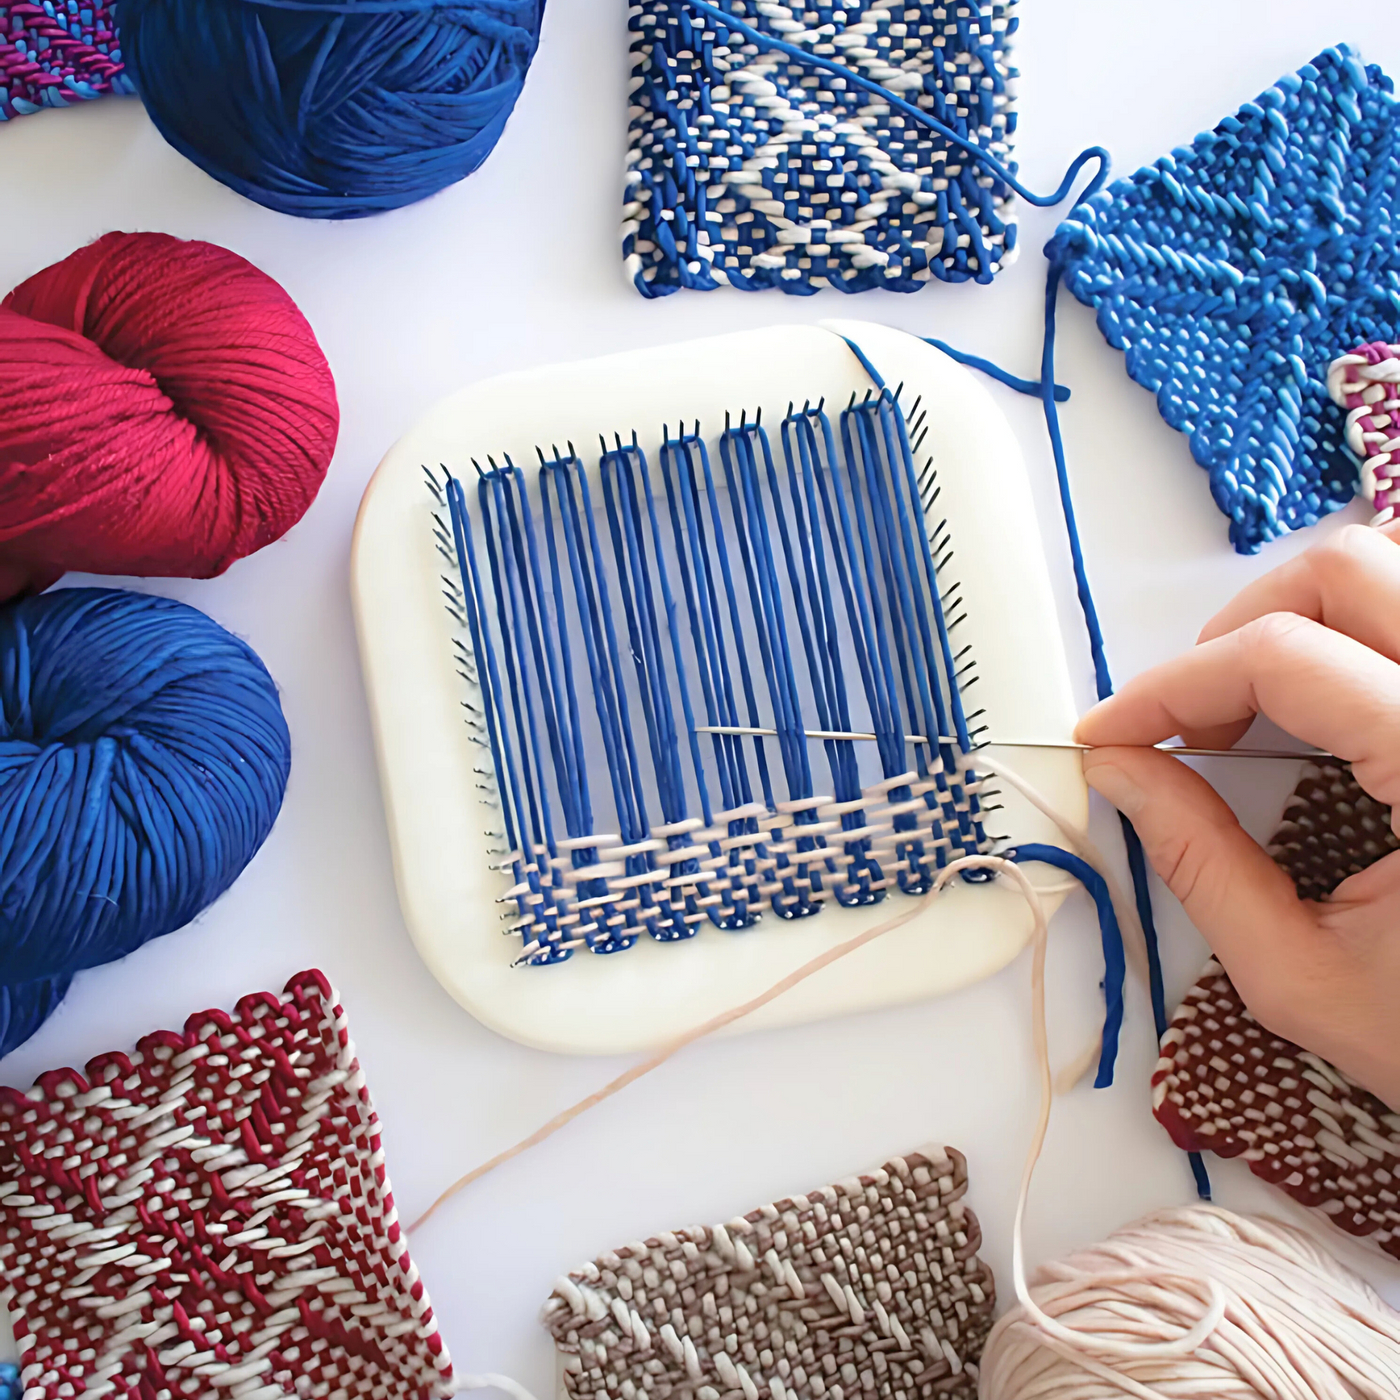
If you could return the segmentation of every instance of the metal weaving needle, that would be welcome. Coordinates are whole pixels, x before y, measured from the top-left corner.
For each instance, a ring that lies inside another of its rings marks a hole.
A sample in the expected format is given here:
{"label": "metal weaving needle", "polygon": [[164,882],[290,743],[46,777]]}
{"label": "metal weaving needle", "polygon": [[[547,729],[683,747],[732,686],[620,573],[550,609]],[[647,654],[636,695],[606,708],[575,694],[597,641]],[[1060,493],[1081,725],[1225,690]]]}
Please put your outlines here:
{"label": "metal weaving needle", "polygon": [[[1334,757],[1320,750],[1285,750],[1246,748],[1216,749],[1163,743],[1150,746],[1123,745],[1114,747],[1152,747],[1160,751],[1182,756],[1263,759],[1309,760]],[[1099,747],[1070,741],[995,740],[980,741],[977,747],[997,747],[1074,750],[1085,751]],[[695,726],[695,732],[725,735],[770,737],[776,735],[777,730],[734,726]],[[825,740],[873,741],[878,736],[868,732],[813,730],[803,730],[807,738]],[[904,735],[906,744],[926,744],[930,741],[924,735]],[[959,742],[955,737],[939,735],[938,743],[955,745]]]}
{"label": "metal weaving needle", "polygon": [[[1335,757],[1321,750],[1286,750],[1247,748],[1220,749],[1162,743],[1150,746],[1128,745],[1115,745],[1111,747],[1152,747],[1159,751],[1182,756],[1261,759],[1315,760]],[[990,740],[986,745],[1002,747],[1068,749],[1084,751],[1106,746],[1088,745],[1071,741],[1012,741]]]}

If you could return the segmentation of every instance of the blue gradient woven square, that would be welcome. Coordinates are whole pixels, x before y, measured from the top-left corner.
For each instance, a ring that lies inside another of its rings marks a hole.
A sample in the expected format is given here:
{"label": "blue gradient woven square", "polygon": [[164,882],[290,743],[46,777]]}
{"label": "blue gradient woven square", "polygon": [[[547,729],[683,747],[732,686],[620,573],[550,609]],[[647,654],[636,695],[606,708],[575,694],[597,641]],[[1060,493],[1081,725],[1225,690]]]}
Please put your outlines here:
{"label": "blue gradient woven square", "polygon": [[[629,275],[643,296],[658,297],[683,288],[773,289],[805,295],[827,286],[852,293],[877,288],[912,293],[932,280],[987,282],[1016,255],[1016,226],[1008,216],[1009,191],[942,138],[892,110],[871,93],[801,59],[762,47],[680,0],[644,0],[630,9],[632,88],[623,250]],[[919,107],[999,157],[1014,172],[1011,151],[1016,119],[1008,43],[1017,26],[1016,0],[911,5],[895,0],[829,0],[790,7],[765,0],[720,0],[735,18],[806,52],[840,63]]]}
{"label": "blue gradient woven square", "polygon": [[1277,83],[1206,133],[1076,207],[1046,249],[1077,299],[1096,310],[1099,327],[1111,345],[1124,351],[1128,374],[1155,394],[1163,419],[1188,436],[1237,550],[1245,554],[1346,504],[1357,490],[1360,464],[1343,442],[1345,412],[1330,400],[1326,382],[1330,362],[1366,343],[1400,340],[1400,164],[1397,160],[1397,106],[1390,79],[1340,44]]}

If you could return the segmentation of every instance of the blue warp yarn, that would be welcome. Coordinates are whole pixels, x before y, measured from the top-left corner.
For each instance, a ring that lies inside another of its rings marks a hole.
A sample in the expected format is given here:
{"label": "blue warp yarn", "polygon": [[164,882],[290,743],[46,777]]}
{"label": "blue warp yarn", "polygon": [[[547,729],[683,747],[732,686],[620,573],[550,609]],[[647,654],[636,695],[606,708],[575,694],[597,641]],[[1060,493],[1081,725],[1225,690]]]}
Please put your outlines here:
{"label": "blue warp yarn", "polygon": [[421,0],[121,0],[120,33],[127,69],[152,119],[168,142],[217,180],[267,207],[292,215],[336,219],[361,217],[412,203],[466,177],[486,159],[501,136],[537,47],[544,0],[479,0],[458,4]]}
{"label": "blue warp yarn", "polygon": [[0,1363],[0,1400],[20,1400],[21,1394],[20,1376],[18,1367],[11,1363]]}
{"label": "blue warp yarn", "polygon": [[195,609],[170,599],[113,589],[75,588],[35,596],[0,609],[0,1056],[30,1036],[61,1000],[74,973],[127,955],[148,941],[185,925],[226,890],[263,843],[280,809],[290,766],[290,740],[274,682],[252,649]]}

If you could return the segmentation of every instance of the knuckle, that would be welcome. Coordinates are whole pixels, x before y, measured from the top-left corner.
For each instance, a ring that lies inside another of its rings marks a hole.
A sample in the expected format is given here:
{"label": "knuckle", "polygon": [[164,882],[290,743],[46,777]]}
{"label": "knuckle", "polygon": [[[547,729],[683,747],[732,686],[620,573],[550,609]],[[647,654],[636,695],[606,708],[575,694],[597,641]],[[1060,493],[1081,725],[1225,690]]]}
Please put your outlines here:
{"label": "knuckle", "polygon": [[1310,620],[1296,613],[1284,611],[1267,613],[1256,621],[1255,628],[1257,640],[1266,645],[1278,644],[1289,641],[1299,633],[1313,625]]}
{"label": "knuckle", "polygon": [[1159,844],[1153,854],[1153,863],[1161,877],[1176,898],[1185,906],[1193,904],[1200,885],[1205,864],[1198,844],[1183,836],[1168,838]]}
{"label": "knuckle", "polygon": [[1341,558],[1350,558],[1370,552],[1375,540],[1375,532],[1370,527],[1357,523],[1348,523],[1339,530],[1328,543],[1332,546],[1332,553]]}
{"label": "knuckle", "polygon": [[1300,633],[1316,625],[1299,614],[1288,612],[1271,612],[1256,618],[1240,629],[1240,645],[1248,652],[1259,658],[1267,658],[1287,649]]}
{"label": "knuckle", "polygon": [[1361,561],[1373,556],[1378,539],[1377,532],[1368,526],[1352,523],[1343,527],[1325,541],[1311,547],[1303,557],[1307,565],[1321,584],[1341,584],[1355,577]]}

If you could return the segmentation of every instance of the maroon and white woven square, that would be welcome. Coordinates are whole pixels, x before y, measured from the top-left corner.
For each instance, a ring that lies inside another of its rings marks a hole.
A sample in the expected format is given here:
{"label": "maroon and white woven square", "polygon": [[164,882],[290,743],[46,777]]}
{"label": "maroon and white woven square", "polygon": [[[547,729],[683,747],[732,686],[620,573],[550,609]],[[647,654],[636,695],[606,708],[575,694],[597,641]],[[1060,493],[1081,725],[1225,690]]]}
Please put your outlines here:
{"label": "maroon and white woven square", "polygon": [[1256,1175],[1277,1186],[1300,1203],[1324,1213],[1336,1226],[1400,1259],[1400,1116],[1323,1060],[1262,1028],[1247,1010],[1221,965],[1212,960],[1178,1009],[1162,1042],[1162,1057],[1152,1078],[1154,1114],[1181,1149],[1244,1159]]}
{"label": "maroon and white woven square", "polygon": [[158,1032],[141,1039],[134,1054],[102,1054],[85,1068],[50,1071],[27,1093],[0,1087],[0,1276],[22,1353],[23,1400],[102,1396],[155,1400],[216,1396],[223,1400],[281,1400],[285,1396],[367,1400],[423,1400],[452,1393],[452,1371],[424,1288],[410,1259],[385,1170],[379,1125],[337,995],[320,972],[293,977],[280,998],[267,992],[245,997],[231,1015],[214,1009],[189,1018],[182,1033]]}
{"label": "maroon and white woven square", "polygon": [[[1212,959],[1171,1020],[1152,1081],[1154,1113],[1180,1148],[1243,1158],[1257,1175],[1330,1218],[1336,1225],[1400,1258],[1400,1115],[1320,1058],[1264,1029],[1251,1015],[1221,965]],[[1397,851],[1391,810],[1364,793],[1347,765],[1330,759],[1306,765],[1268,850],[1291,877],[1302,899],[1325,900],[1347,878]]]}

